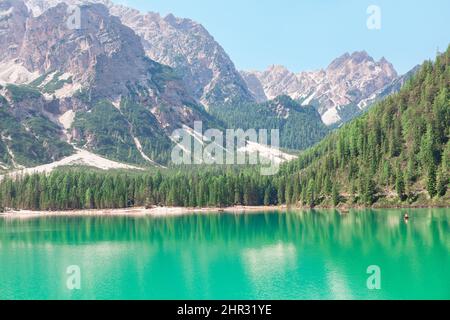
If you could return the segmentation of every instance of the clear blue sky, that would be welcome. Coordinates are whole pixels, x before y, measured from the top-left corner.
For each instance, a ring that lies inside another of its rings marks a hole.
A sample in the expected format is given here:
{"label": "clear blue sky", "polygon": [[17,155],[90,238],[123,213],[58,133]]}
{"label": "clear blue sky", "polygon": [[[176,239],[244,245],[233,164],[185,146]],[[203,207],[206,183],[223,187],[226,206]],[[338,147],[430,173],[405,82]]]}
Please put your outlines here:
{"label": "clear blue sky", "polygon": [[[392,62],[400,74],[406,72],[426,59],[434,58],[438,47],[442,52],[450,43],[450,0],[252,0],[112,0],[116,3],[124,4],[142,11],[155,11],[164,15],[171,13],[180,17],[190,18],[203,24],[228,53],[238,68],[246,70],[251,69],[262,70],[273,64],[281,64],[296,72],[326,67],[333,59],[346,52],[365,50],[377,60],[383,56]],[[366,23],[369,16],[366,11],[369,5],[377,5],[381,10],[381,30],[368,30]]]}

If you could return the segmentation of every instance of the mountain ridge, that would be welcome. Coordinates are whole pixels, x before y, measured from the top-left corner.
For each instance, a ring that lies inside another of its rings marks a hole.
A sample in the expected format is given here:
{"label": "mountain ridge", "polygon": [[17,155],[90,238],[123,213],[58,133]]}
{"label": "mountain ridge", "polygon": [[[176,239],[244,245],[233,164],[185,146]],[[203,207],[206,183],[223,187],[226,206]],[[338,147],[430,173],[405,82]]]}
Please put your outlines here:
{"label": "mountain ridge", "polygon": [[[171,14],[163,17],[158,13],[151,12],[143,13],[138,10],[121,5],[117,5],[108,0],[91,0],[90,3],[99,3],[107,7],[111,14],[120,18],[122,23],[134,30],[141,39],[145,51],[148,57],[155,61],[173,68],[181,75],[190,94],[207,108],[211,105],[219,105],[246,102],[253,102],[254,98],[228,55],[224,50],[201,24],[186,18],[178,18]],[[75,5],[80,2],[76,0],[52,0],[48,1],[36,0],[25,0],[28,6],[37,16],[60,3]]]}
{"label": "mountain ridge", "polygon": [[361,111],[376,100],[377,93],[390,85],[399,78],[395,68],[383,57],[377,62],[365,51],[357,51],[352,53],[346,53],[335,59],[329,64],[327,68],[314,71],[305,71],[295,74],[282,65],[272,65],[265,71],[242,71],[243,76],[251,90],[259,101],[269,100],[279,95],[288,95],[304,104],[311,104],[316,105],[324,123],[328,125],[335,125],[342,122],[340,111],[351,106],[358,107]]}

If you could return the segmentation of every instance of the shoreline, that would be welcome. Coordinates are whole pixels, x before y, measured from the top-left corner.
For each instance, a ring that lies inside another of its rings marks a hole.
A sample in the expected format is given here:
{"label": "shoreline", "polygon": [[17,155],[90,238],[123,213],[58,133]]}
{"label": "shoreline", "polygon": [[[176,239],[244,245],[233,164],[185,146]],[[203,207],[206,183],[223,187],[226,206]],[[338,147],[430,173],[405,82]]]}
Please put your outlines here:
{"label": "shoreline", "polygon": [[169,217],[196,214],[243,214],[255,212],[260,212],[296,210],[335,210],[344,214],[352,210],[365,210],[370,209],[374,210],[387,209],[410,209],[443,208],[450,208],[447,206],[403,206],[369,207],[358,206],[324,207],[326,206],[313,208],[281,205],[283,206],[236,206],[223,208],[215,207],[199,208],[177,207],[159,207],[149,208],[141,207],[118,209],[90,209],[50,211],[11,210],[0,213],[0,218],[25,218],[48,217],[61,217],[65,216],[72,217],[97,216],[102,217],[126,216],[135,217]]}
{"label": "shoreline", "polygon": [[212,207],[210,208],[198,208],[176,207],[157,207],[147,209],[143,207],[116,209],[93,209],[57,211],[43,211],[21,210],[11,210],[0,213],[0,218],[4,217],[11,218],[22,218],[45,217],[71,216],[75,217],[92,216],[127,216],[134,217],[145,216],[162,217],[179,216],[193,214],[216,214],[225,213],[232,214],[247,213],[265,211],[287,210],[289,207],[285,206],[238,206],[223,208]]}

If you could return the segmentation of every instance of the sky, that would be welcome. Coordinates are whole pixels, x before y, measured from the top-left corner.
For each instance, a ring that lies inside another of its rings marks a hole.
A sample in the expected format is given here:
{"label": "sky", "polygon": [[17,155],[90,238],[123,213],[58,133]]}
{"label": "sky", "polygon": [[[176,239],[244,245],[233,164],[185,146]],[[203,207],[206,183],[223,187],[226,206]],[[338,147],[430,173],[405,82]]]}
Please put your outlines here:
{"label": "sky", "polygon": [[434,58],[438,49],[443,52],[450,43],[450,0],[444,0],[211,0],[113,0],[113,2],[126,5],[145,12],[149,11],[158,12],[164,16],[170,12],[179,17],[190,18],[204,25],[230,56],[239,70],[264,70],[269,66],[275,64],[283,65],[296,72],[325,68],[331,61],[346,52],[365,50],[377,60],[384,57],[391,62],[400,74],[405,73],[425,60]]}

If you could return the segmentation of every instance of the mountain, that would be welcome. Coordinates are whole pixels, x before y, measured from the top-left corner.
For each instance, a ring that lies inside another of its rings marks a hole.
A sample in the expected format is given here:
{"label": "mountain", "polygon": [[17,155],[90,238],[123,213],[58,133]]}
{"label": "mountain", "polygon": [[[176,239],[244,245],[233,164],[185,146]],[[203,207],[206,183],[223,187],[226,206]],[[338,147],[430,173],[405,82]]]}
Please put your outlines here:
{"label": "mountain", "polygon": [[302,106],[288,96],[279,96],[272,100],[258,104],[257,103],[231,106],[227,108],[215,107],[211,108],[211,114],[224,123],[226,127],[233,128],[241,128],[245,130],[252,129],[280,129],[280,147],[295,150],[303,150],[313,145],[321,140],[329,133],[329,129],[322,123],[320,115],[314,107],[310,106]]}
{"label": "mountain", "polygon": [[325,69],[311,72],[303,72],[296,74],[281,66],[272,66],[266,71],[241,72],[251,91],[259,102],[281,95],[288,95],[306,105],[315,105],[322,117],[323,122],[328,125],[338,125],[359,113],[378,97],[380,92],[398,80],[398,75],[391,63],[383,58],[377,62],[364,51],[360,52],[347,53],[336,59]]}
{"label": "mountain", "polygon": [[[81,19],[79,28],[68,28],[67,23],[74,12],[68,5],[79,3],[75,1],[8,0],[1,3],[0,44],[0,92],[3,120],[0,127],[2,155],[1,164],[2,170],[47,164],[52,162],[65,163],[74,157],[84,164],[97,155],[119,162],[142,165],[168,164],[173,143],[170,137],[173,130],[186,126],[193,127],[194,121],[202,121],[205,128],[212,126],[220,128],[224,125],[247,128],[252,121],[242,122],[239,116],[255,119],[251,112],[258,112],[258,128],[270,129],[280,128],[282,132],[282,144],[287,148],[305,148],[318,141],[328,132],[314,110],[280,98],[275,106],[269,103],[258,106],[242,78],[227,55],[202,26],[190,20],[176,18],[170,15],[164,18],[152,13],[145,14],[105,1],[96,1],[79,6]],[[211,114],[205,111],[205,105],[216,110],[221,108],[229,115],[217,119],[219,112]],[[85,151],[95,153],[86,159],[79,159],[86,155]],[[248,109],[240,112],[240,106]]]}
{"label": "mountain", "polygon": [[[32,143],[32,136],[40,142],[33,146],[41,151],[21,157],[20,144],[13,141],[18,137],[7,127],[0,127],[3,149],[7,150],[2,161],[4,166],[39,164],[57,160],[68,153],[72,147],[68,143],[119,161],[143,164],[157,162],[167,163],[172,143],[168,136],[174,129],[186,125],[192,126],[194,121],[201,120],[207,125],[211,118],[190,94],[176,71],[147,57],[140,38],[133,30],[122,24],[119,18],[112,16],[103,4],[87,4],[80,7],[82,11],[82,27],[78,29],[66,28],[70,13],[67,4],[61,3],[48,9],[38,16],[32,16],[23,2],[18,0],[8,0],[1,3],[0,40],[1,47],[0,74],[2,112],[15,119],[19,131]],[[33,128],[26,124],[36,118],[44,124]],[[53,140],[56,151],[49,151],[48,140]]]}
{"label": "mountain", "polygon": [[174,130],[188,126],[192,129],[194,121],[202,121],[204,128],[280,129],[282,148],[303,150],[318,142],[331,131],[323,124],[336,125],[349,120],[366,109],[368,105],[398,90],[408,78],[398,77],[391,64],[384,59],[376,62],[365,52],[347,54],[337,59],[325,70],[295,74],[282,67],[273,67],[267,72],[239,73],[224,50],[202,26],[194,21],[150,13],[145,14],[104,0],[99,0],[80,5],[80,26],[70,29],[67,24],[75,13],[69,4],[79,4],[74,0],[5,0],[0,3],[0,152],[0,170],[42,165],[54,162],[64,163],[76,161],[85,164],[99,156],[116,162],[115,167],[123,167],[123,163],[135,165],[168,165],[174,144],[171,134]]}
{"label": "mountain", "polygon": [[[236,205],[293,205],[333,207],[383,207],[406,207],[439,206],[448,207],[450,196],[448,189],[450,162],[450,90],[450,46],[447,52],[437,57],[436,62],[426,62],[413,77],[399,92],[379,102],[366,113],[335,131],[314,147],[300,154],[298,158],[281,166],[279,173],[271,176],[262,176],[257,168],[251,166],[243,168],[217,167],[179,167],[162,173],[158,172],[137,173],[123,172],[108,173],[79,170],[65,170],[46,175],[37,175],[0,181],[0,207],[37,210],[54,210],[106,208],[159,205],[193,207],[224,207]],[[280,116],[284,115],[289,105],[295,109],[295,103],[286,96],[269,102],[268,108],[282,104]],[[72,181],[64,188],[59,187],[65,181]]]}
{"label": "mountain", "polygon": [[399,205],[404,202],[440,205],[448,205],[449,198],[444,198],[447,193],[450,168],[450,93],[449,89],[450,77],[450,46],[445,53],[438,56],[435,62],[428,61],[423,64],[420,69],[403,87],[399,93],[390,96],[379,102],[364,115],[352,121],[327,137],[316,146],[302,154],[285,168],[286,178],[299,184],[299,193],[294,199],[308,205],[324,204],[331,205],[340,203],[370,205],[376,202],[386,205]]}
{"label": "mountain", "polygon": [[[123,6],[114,4],[107,0],[92,0],[89,2],[100,3],[106,6],[112,15],[119,17],[122,23],[132,29],[140,38],[146,54],[150,59],[173,68],[182,79],[190,95],[200,102],[207,108],[212,105],[226,105],[251,102],[255,101],[240,73],[236,69],[229,56],[202,25],[189,19],[178,18],[170,14],[163,18],[157,13],[142,13],[137,10]],[[25,0],[28,6],[36,16],[61,2],[72,4],[79,4],[78,0]]]}

